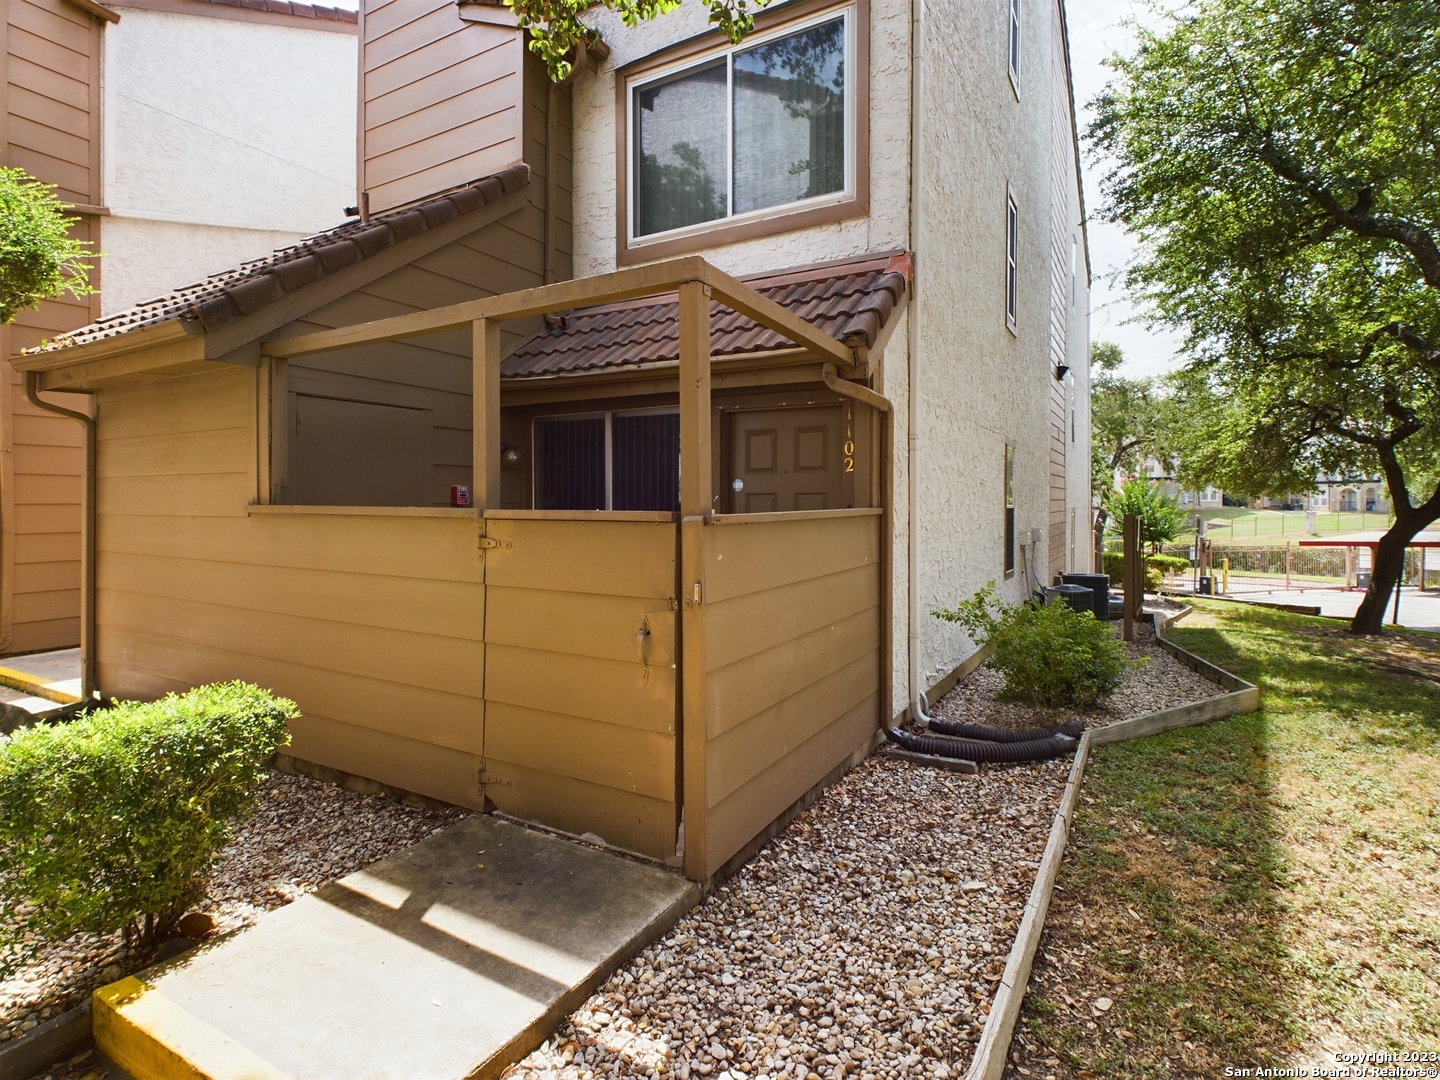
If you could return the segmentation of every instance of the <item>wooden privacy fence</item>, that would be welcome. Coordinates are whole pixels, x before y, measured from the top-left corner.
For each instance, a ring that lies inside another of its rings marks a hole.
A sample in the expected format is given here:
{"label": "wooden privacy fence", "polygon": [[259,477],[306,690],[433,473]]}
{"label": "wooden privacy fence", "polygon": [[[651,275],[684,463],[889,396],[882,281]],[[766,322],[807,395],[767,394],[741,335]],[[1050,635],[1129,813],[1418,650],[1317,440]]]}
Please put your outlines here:
{"label": "wooden privacy fence", "polygon": [[[504,810],[659,857],[673,857],[682,827],[685,874],[703,881],[870,738],[879,726],[886,685],[885,570],[887,521],[883,508],[726,516],[713,513],[711,425],[710,314],[712,300],[743,314],[817,355],[829,387],[884,414],[889,402],[848,377],[862,372],[848,347],[698,257],[693,257],[264,344],[266,356],[284,359],[470,327],[473,341],[473,483],[484,584],[483,778],[485,794]],[[679,302],[680,515],[500,510],[500,328],[501,322],[676,290]],[[879,502],[877,477],[869,501]]]}

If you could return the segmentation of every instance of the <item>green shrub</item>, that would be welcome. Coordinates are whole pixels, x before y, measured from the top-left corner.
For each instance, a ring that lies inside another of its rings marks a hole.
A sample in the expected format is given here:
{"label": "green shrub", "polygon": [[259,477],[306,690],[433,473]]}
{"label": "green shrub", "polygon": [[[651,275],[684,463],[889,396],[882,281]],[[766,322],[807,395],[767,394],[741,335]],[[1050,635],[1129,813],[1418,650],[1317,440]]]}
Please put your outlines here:
{"label": "green shrub", "polygon": [[95,292],[88,279],[90,266],[87,260],[94,257],[87,242],[70,239],[69,231],[73,222],[63,212],[63,204],[56,198],[54,185],[41,184],[21,168],[0,168],[0,323],[9,323],[20,311],[68,291],[78,297]]}
{"label": "green shrub", "polygon": [[[1160,590],[1164,577],[1170,574],[1188,571],[1192,567],[1189,560],[1179,556],[1147,555],[1145,585],[1147,591],[1154,592]],[[1123,553],[1116,551],[1103,551],[1102,556],[1102,572],[1109,576],[1113,587],[1118,588],[1123,578]]]}
{"label": "green shrub", "polygon": [[1191,569],[1191,561],[1185,557],[1155,554],[1146,557],[1147,568],[1157,570],[1166,577],[1187,572]]}
{"label": "green shrub", "polygon": [[1165,494],[1161,483],[1134,476],[1117,489],[1111,489],[1104,497],[1104,505],[1108,518],[1107,531],[1114,536],[1122,535],[1124,518],[1132,514],[1140,520],[1141,542],[1157,552],[1160,545],[1176,539],[1185,526],[1185,514],[1180,508],[1177,500]]}
{"label": "green shrub", "polygon": [[1112,694],[1120,684],[1127,668],[1133,666],[1107,622],[1097,621],[1091,611],[1075,612],[1065,604],[1008,606],[997,600],[993,580],[968,600],[959,602],[955,608],[932,611],[933,616],[961,625],[974,642],[994,644],[994,653],[986,665],[1002,673],[1005,681],[1000,698],[1045,707],[1087,707]]}
{"label": "green shrub", "polygon": [[125,702],[66,723],[22,728],[0,746],[0,935],[12,935],[0,943],[0,968],[19,959],[21,934],[56,940],[81,932],[99,934],[123,930],[127,941],[148,947],[165,936],[203,892],[205,878],[236,821],[251,810],[268,758],[288,740],[287,720],[298,715],[293,703],[252,685],[234,682],[210,685],[148,703]]}

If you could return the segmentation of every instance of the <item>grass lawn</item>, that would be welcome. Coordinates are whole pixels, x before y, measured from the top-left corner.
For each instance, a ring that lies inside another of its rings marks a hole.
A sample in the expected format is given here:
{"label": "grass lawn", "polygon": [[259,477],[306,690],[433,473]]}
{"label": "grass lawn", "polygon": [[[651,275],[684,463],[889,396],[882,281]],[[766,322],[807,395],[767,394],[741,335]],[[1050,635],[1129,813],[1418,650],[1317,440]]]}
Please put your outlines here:
{"label": "grass lawn", "polygon": [[[1199,511],[1207,523],[1207,535],[1210,540],[1220,542],[1242,542],[1254,540],[1282,544],[1287,539],[1299,540],[1306,537],[1306,513],[1301,511],[1254,510],[1246,508],[1216,508]],[[1390,515],[1379,512],[1338,512],[1316,511],[1316,536],[1322,537],[1390,527]],[[1192,527],[1176,539],[1177,544],[1193,541],[1194,531]],[[1188,512],[1191,522],[1195,511],[1191,508]]]}
{"label": "grass lawn", "polygon": [[1038,1077],[1215,1077],[1228,1066],[1321,1064],[1336,1050],[1440,1051],[1440,652],[1440,637],[1406,631],[1352,640],[1335,622],[1253,607],[1202,602],[1173,632],[1177,643],[1261,686],[1261,711],[1223,722],[1098,749],[1093,758],[1006,1074]]}

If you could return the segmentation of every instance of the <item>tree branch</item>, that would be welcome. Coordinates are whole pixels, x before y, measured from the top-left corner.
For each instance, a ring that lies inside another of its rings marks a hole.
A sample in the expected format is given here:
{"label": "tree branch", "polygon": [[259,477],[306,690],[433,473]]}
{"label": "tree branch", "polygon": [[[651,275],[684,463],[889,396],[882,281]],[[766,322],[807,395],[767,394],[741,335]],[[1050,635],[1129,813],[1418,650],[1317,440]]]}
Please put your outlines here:
{"label": "tree branch", "polygon": [[1301,190],[1338,225],[1360,236],[1392,240],[1404,247],[1414,258],[1427,285],[1433,288],[1440,288],[1440,246],[1426,228],[1407,220],[1369,214],[1372,195],[1368,187],[1361,190],[1352,208],[1343,207],[1330,189],[1293,162],[1275,146],[1267,131],[1261,141],[1260,157],[1277,175],[1293,184]]}

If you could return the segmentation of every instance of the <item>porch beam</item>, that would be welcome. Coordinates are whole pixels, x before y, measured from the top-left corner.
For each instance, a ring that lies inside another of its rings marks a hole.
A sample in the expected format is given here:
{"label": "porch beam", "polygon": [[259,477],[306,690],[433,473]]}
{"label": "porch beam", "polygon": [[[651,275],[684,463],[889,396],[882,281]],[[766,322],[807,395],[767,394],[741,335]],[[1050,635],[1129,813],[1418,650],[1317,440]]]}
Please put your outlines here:
{"label": "porch beam", "polygon": [[508,320],[662,294],[688,282],[701,282],[710,288],[713,299],[819,355],[847,368],[857,362],[852,349],[737,279],[709,265],[702,258],[690,257],[529,289],[435,309],[264,343],[264,354],[277,358],[291,358],[458,329],[478,319]]}
{"label": "porch beam", "polygon": [[478,319],[509,320],[669,292],[682,282],[698,280],[705,263],[696,256],[498,295],[463,303],[265,343],[264,348],[268,355],[287,358],[463,328]]}
{"label": "porch beam", "polygon": [[472,365],[473,452],[471,503],[479,510],[501,508],[500,431],[500,374],[501,352],[500,323],[493,319],[477,319],[472,324]]}
{"label": "porch beam", "polygon": [[830,359],[838,365],[849,366],[857,362],[854,352],[838,340],[738,280],[705,263],[702,279],[710,288],[714,299],[798,344]]}

